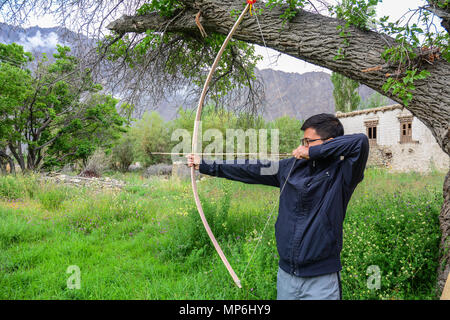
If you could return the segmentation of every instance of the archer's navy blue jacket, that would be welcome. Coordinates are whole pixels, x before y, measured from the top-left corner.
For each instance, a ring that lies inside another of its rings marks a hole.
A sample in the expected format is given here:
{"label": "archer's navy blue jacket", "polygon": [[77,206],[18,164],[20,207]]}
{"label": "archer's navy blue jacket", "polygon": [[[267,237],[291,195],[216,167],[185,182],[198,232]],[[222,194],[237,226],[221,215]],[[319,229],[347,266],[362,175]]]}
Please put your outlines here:
{"label": "archer's navy blue jacket", "polygon": [[[286,272],[300,277],[314,276],[341,271],[340,253],[342,248],[343,223],[347,206],[352,194],[358,183],[362,181],[369,151],[368,137],[364,134],[352,134],[337,137],[320,145],[309,147],[309,160],[290,158],[274,163],[227,163],[221,164],[214,162],[209,164],[203,160],[200,166],[200,173],[220,177],[252,184],[262,184],[282,188],[291,169],[291,173],[283,191],[280,196],[279,213],[275,226],[275,231],[278,252],[280,257],[279,266]],[[261,174],[261,169],[274,165],[278,165],[278,170],[269,174]]]}

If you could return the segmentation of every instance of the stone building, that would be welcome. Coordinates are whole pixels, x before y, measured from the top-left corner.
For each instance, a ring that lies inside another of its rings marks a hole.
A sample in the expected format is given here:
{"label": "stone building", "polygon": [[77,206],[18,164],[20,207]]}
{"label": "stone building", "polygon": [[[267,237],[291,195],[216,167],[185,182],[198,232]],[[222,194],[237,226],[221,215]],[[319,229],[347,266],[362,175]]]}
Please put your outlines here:
{"label": "stone building", "polygon": [[435,169],[442,171],[448,171],[450,166],[450,158],[440,147],[433,136],[431,132],[420,120],[413,116],[411,112],[402,106],[398,104],[394,105],[345,113],[337,112],[337,116],[344,126],[345,134],[360,133],[364,133],[368,136],[370,144],[370,152],[367,166],[382,166],[387,167],[395,171],[405,171],[428,172]]}

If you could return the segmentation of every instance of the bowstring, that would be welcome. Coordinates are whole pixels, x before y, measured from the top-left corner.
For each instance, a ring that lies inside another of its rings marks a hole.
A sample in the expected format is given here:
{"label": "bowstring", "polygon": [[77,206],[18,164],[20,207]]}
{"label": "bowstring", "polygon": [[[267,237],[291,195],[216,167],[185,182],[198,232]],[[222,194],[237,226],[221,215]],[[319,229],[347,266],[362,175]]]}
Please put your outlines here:
{"label": "bowstring", "polygon": [[[248,261],[241,278],[243,280],[250,264],[255,254],[258,247],[261,242],[267,227],[272,218],[278,203],[276,201],[273,207],[261,233],[257,243]],[[259,31],[265,48],[269,61],[269,65],[272,65],[270,54],[265,40],[260,22],[258,16],[258,14],[255,9],[255,15],[258,26]],[[279,199],[280,199],[284,189],[292,172],[295,165],[297,159],[295,158],[288,174],[285,181],[280,190]],[[278,82],[275,83],[277,89],[278,95],[283,104],[286,105],[286,103],[281,95],[281,91],[279,87]]]}

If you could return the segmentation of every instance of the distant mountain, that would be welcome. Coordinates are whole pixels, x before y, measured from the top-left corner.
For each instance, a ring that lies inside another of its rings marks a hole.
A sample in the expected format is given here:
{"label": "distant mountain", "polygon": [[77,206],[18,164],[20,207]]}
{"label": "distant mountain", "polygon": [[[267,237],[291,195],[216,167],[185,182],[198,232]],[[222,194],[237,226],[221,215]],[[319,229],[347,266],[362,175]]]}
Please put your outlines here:
{"label": "distant mountain", "polygon": [[83,36],[80,36],[65,28],[56,27],[50,28],[41,28],[37,26],[28,28],[14,27],[0,22],[0,42],[9,44],[13,42],[23,46],[25,51],[41,54],[45,52],[50,59],[53,53],[55,53],[57,44],[70,46],[73,50],[77,50],[74,45],[80,37],[84,41],[89,42],[87,38]]}
{"label": "distant mountain", "polygon": [[305,119],[317,113],[334,113],[333,86],[331,82],[329,74],[322,72],[311,72],[302,74],[294,73],[289,73],[268,69],[260,70],[259,74],[262,78],[264,83],[266,100],[264,117],[268,119],[272,119],[287,115],[292,116],[298,119]]}
{"label": "distant mountain", "polygon": [[[335,104],[333,96],[333,87],[330,74],[323,72],[310,72],[301,74],[297,73],[288,73],[281,71],[277,71],[270,69],[258,71],[264,82],[266,98],[264,118],[271,120],[286,115],[293,116],[298,119],[304,120],[315,114],[322,113],[335,113]],[[375,94],[375,91],[365,85],[361,85],[358,89],[359,94],[365,103],[371,95]],[[395,104],[395,102],[386,98],[388,104]]]}
{"label": "distant mountain", "polygon": [[[290,73],[268,69],[258,70],[257,75],[261,78],[265,88],[265,101],[262,107],[264,111],[263,115],[266,120],[271,120],[286,115],[302,120],[318,113],[335,113],[333,94],[333,86],[329,74],[324,72]],[[10,43],[14,42],[23,46],[25,50],[36,54],[45,52],[50,58],[55,51],[56,44],[66,45],[70,46],[75,54],[78,50],[74,44],[80,44],[78,35],[64,28],[47,28],[33,27],[25,29],[18,27],[13,27],[6,24],[0,23],[0,43]],[[174,119],[179,108],[192,100],[178,94],[167,98],[156,104],[148,103],[136,109],[143,110],[157,110],[165,120]],[[366,101],[375,92],[363,84],[359,89],[362,100]],[[87,46],[92,45],[92,41],[81,36]]]}

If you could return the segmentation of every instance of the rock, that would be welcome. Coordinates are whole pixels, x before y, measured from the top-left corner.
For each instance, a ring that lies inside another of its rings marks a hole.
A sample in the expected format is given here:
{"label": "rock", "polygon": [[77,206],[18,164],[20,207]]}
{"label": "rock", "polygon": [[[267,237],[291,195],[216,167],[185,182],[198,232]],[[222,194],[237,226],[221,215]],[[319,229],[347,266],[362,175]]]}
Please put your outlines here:
{"label": "rock", "polygon": [[40,179],[44,180],[53,181],[59,183],[63,183],[68,185],[94,187],[100,189],[120,190],[122,188],[127,184],[122,181],[117,180],[107,177],[99,179],[100,178],[90,178],[82,177],[76,176],[78,177],[73,177],[62,174],[61,175],[57,174],[53,175],[43,175]]}

